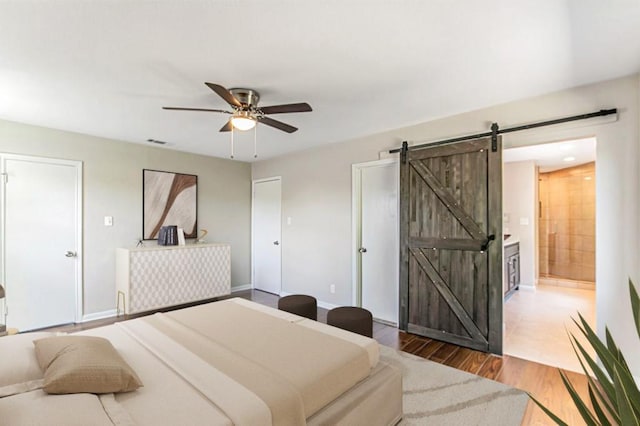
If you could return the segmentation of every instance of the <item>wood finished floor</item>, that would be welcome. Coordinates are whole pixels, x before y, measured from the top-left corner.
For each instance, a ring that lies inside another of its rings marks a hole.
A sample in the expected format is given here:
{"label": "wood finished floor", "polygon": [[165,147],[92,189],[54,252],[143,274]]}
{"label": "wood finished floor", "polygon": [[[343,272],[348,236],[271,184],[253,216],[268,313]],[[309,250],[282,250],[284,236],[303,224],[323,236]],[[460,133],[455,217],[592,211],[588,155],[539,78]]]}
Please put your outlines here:
{"label": "wood finished floor", "polygon": [[[379,343],[423,358],[515,387],[530,393],[557,414],[570,425],[584,424],[580,417],[562,383],[557,368],[548,366],[506,355],[500,357],[415,335],[409,334],[390,326],[374,322],[373,336]],[[555,424],[530,400],[521,425],[551,425]],[[233,293],[230,297],[242,297],[267,306],[277,307],[278,296],[254,290]],[[94,321],[80,324],[54,327],[46,330],[71,332],[89,329],[113,323],[125,319],[121,317]],[[564,371],[583,396],[588,398],[586,376],[569,371]],[[326,323],[327,310],[318,308],[318,321]]]}

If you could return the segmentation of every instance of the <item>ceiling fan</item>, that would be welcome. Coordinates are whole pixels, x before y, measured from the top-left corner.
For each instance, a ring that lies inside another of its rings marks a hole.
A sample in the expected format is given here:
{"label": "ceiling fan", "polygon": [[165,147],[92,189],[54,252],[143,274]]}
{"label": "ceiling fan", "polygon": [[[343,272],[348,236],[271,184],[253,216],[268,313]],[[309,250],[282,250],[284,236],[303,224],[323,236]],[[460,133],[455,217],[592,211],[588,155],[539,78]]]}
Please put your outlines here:
{"label": "ceiling fan", "polygon": [[161,107],[167,110],[198,111],[223,113],[233,115],[220,130],[220,132],[226,132],[230,131],[234,128],[238,130],[248,130],[253,128],[258,122],[289,133],[299,130],[295,127],[266,116],[272,114],[304,112],[312,111],[311,106],[306,103],[301,103],[285,104],[261,107],[257,106],[260,98],[259,93],[253,89],[235,88],[228,89],[218,84],[205,82],[206,85],[228,103],[231,107],[232,111],[216,109],[173,107]]}

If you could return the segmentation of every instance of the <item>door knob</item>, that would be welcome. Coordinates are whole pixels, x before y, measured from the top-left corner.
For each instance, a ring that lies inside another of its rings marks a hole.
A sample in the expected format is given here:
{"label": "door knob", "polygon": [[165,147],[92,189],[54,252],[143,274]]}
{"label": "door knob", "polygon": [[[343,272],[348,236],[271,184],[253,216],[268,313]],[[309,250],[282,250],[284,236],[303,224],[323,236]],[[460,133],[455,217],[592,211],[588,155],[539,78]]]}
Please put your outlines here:
{"label": "door knob", "polygon": [[366,253],[367,251],[367,249],[363,247],[362,247],[357,250],[361,253]]}
{"label": "door knob", "polygon": [[279,245],[279,241],[275,241],[274,240],[273,245],[277,245],[275,246]]}
{"label": "door knob", "polygon": [[65,254],[65,256],[70,258],[72,257],[76,257],[76,252],[70,251],[66,251]]}

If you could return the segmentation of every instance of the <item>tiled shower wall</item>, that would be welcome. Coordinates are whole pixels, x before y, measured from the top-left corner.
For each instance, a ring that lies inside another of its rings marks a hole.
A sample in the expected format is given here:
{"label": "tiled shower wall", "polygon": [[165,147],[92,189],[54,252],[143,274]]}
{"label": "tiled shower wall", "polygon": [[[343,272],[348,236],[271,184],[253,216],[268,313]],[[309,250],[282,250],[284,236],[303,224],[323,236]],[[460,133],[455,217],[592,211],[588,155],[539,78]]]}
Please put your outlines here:
{"label": "tiled shower wall", "polygon": [[595,162],[547,173],[539,173],[539,196],[540,206],[539,229],[539,277],[550,277],[581,281],[595,282]]}

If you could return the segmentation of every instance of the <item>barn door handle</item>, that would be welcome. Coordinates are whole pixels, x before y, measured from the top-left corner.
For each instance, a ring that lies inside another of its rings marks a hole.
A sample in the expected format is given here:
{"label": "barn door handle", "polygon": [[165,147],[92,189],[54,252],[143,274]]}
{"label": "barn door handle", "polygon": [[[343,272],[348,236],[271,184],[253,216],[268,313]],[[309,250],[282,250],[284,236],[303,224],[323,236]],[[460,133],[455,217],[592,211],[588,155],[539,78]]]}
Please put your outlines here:
{"label": "barn door handle", "polygon": [[495,240],[495,234],[492,234],[487,237],[487,238],[483,243],[481,247],[481,251],[486,251],[490,243],[490,242]]}

